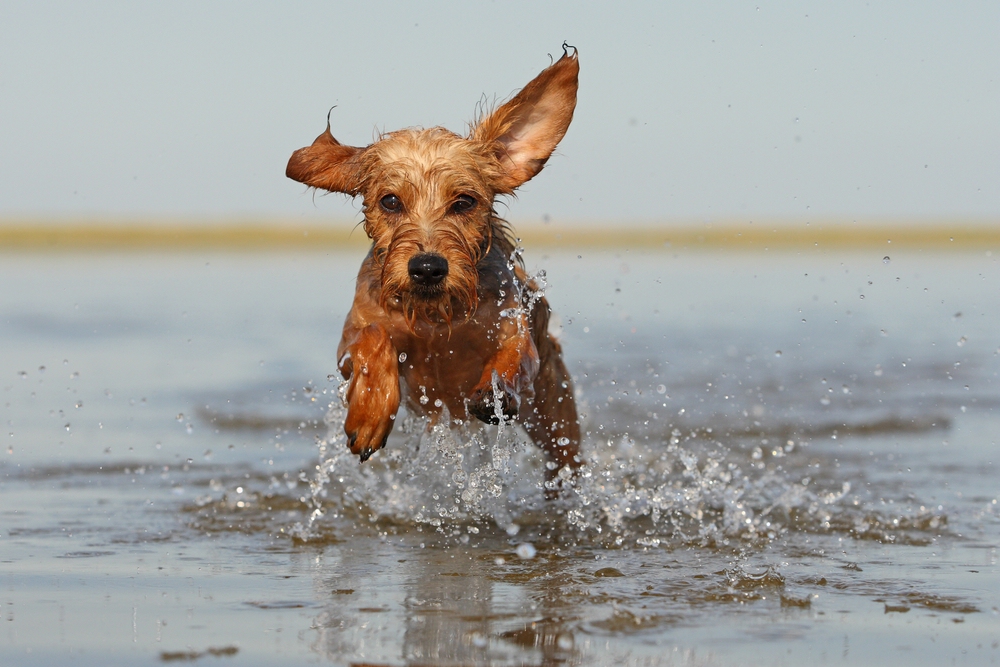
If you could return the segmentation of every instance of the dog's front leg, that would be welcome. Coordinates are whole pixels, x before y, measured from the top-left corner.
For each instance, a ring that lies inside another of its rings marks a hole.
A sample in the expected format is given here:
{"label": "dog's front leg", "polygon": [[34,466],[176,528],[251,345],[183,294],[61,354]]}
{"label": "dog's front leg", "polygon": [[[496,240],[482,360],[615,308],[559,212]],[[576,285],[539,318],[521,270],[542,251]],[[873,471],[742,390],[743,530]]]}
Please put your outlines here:
{"label": "dog's front leg", "polygon": [[501,413],[503,418],[510,419],[517,417],[522,398],[531,396],[533,382],[539,367],[538,353],[531,337],[526,317],[520,312],[516,317],[502,319],[498,331],[499,348],[487,362],[479,381],[468,399],[468,412],[486,423],[499,424]]}
{"label": "dog's front leg", "polygon": [[350,380],[346,395],[348,411],[344,426],[351,452],[359,456],[362,463],[376,451],[384,446],[392,427],[400,402],[400,394],[396,351],[386,330],[375,323],[361,329],[345,330],[340,352],[340,369],[345,378]]}

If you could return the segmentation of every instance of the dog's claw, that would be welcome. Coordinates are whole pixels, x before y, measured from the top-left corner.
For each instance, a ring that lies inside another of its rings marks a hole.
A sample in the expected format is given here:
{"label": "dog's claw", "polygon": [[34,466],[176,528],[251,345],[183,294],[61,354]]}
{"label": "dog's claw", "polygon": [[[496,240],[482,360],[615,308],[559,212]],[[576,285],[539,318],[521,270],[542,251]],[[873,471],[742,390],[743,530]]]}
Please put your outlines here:
{"label": "dog's claw", "polygon": [[373,454],[380,449],[384,448],[388,439],[388,433],[377,446],[371,446],[359,447],[358,440],[358,433],[353,434],[348,434],[348,448],[353,454],[358,455],[361,463],[363,463],[370,459]]}

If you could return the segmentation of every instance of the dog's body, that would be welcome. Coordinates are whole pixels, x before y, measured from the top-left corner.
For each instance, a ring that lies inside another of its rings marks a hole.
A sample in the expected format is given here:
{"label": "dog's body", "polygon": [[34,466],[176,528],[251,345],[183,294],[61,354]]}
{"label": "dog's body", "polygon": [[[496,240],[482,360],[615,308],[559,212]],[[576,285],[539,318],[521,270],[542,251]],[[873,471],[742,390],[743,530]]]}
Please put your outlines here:
{"label": "dog's body", "polygon": [[472,416],[491,423],[516,416],[550,462],[546,476],[551,481],[563,467],[578,468],[580,433],[570,377],[561,358],[559,343],[548,333],[549,307],[544,298],[537,297],[516,255],[511,231],[493,210],[495,197],[510,194],[539,171],[567,130],[576,104],[578,62],[575,50],[564,55],[526,86],[518,95],[476,123],[466,139],[441,128],[393,131],[364,149],[340,145],[327,130],[310,146],[296,151],[288,163],[287,176],[310,186],[364,198],[365,230],[374,243],[359,272],[353,307],[347,318],[338,351],[339,368],[348,382],[346,429],[351,451],[364,461],[385,444],[404,392],[409,410],[437,419],[445,407],[453,420]]}

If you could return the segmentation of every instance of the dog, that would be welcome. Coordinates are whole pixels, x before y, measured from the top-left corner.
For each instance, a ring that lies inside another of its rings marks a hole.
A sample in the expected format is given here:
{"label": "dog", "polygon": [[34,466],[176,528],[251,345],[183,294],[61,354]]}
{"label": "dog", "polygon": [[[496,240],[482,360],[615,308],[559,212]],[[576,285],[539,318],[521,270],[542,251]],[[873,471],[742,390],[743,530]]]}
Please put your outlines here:
{"label": "dog", "polygon": [[570,125],[576,105],[579,66],[577,49],[563,44],[563,55],[512,98],[491,112],[482,112],[465,138],[440,127],[389,131],[365,148],[342,145],[331,135],[329,115],[326,130],[310,145],[292,153],[285,175],[310,187],[363,198],[364,230],[373,243],[359,271],[352,308],[347,317],[337,354],[339,369],[347,382],[345,427],[350,451],[363,462],[385,446],[403,395],[411,413],[427,415],[434,424],[444,412],[460,423],[471,417],[493,424],[516,419],[546,456],[546,488],[550,490],[580,465],[580,430],[571,379],[562,358],[560,345],[548,330],[550,307],[523,269],[510,226],[495,213],[496,197],[511,194],[541,170]]}

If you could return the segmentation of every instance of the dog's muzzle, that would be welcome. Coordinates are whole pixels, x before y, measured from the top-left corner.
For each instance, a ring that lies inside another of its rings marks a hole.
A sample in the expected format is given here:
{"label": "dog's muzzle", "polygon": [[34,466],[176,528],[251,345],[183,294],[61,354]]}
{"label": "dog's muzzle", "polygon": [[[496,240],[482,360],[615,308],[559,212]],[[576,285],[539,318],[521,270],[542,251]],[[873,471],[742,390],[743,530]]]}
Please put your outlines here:
{"label": "dog's muzzle", "polygon": [[449,268],[447,260],[441,255],[430,253],[422,253],[411,258],[408,263],[408,273],[413,284],[419,288],[430,289],[439,285],[448,274]]}

